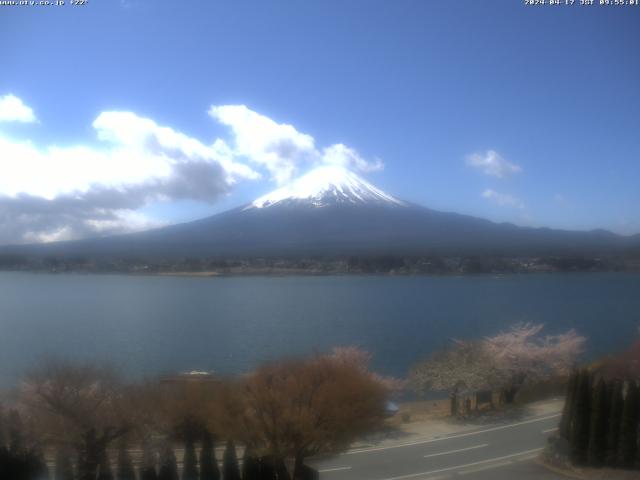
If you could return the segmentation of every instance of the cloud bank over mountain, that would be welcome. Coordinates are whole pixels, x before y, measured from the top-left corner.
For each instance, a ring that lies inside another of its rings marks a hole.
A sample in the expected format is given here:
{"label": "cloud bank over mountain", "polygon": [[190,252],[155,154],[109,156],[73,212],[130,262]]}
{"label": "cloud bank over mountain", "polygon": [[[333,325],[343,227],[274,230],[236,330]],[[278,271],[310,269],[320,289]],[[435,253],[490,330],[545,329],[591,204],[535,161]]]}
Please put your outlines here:
{"label": "cloud bank over mountain", "polygon": [[[303,170],[319,164],[336,164],[362,171],[380,170],[382,161],[369,162],[347,145],[335,144],[319,150],[314,138],[287,124],[281,124],[242,105],[210,106],[209,116],[230,129],[230,140],[218,139],[209,144],[129,111],[104,111],[91,123],[99,143],[84,142],[69,146],[37,145],[29,139],[12,138],[0,132],[0,244],[74,239],[99,234],[113,234],[143,229],[160,224],[157,220],[145,217],[138,210],[153,203],[186,200],[213,203],[231,192],[237,182],[267,179],[283,185]],[[0,122],[37,123],[33,109],[12,94],[0,98]]]}
{"label": "cloud bank over mountain", "polygon": [[224,106],[212,106],[209,110],[209,115],[232,130],[233,134],[232,153],[236,156],[248,159],[249,163],[266,168],[274,181],[280,184],[286,183],[295,177],[302,169],[311,165],[328,164],[338,165],[361,172],[375,171],[384,168],[381,160],[368,161],[361,157],[357,151],[341,143],[331,145],[321,150],[317,148],[313,137],[300,132],[290,124],[279,124],[267,117],[251,110],[243,105],[226,105]]}

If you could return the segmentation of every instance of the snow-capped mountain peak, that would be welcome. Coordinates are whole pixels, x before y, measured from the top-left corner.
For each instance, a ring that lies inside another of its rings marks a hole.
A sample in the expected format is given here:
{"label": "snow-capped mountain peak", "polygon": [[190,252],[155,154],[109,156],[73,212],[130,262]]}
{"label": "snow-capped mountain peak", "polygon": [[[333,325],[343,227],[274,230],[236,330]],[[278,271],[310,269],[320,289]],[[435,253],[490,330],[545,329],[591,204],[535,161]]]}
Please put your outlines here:
{"label": "snow-capped mountain peak", "polygon": [[379,189],[349,170],[338,166],[323,166],[315,169],[293,181],[289,184],[273,191],[255,200],[247,209],[254,208],[267,208],[272,206],[293,203],[300,203],[318,207],[340,204],[385,204],[399,206],[404,206],[405,204],[391,195]]}

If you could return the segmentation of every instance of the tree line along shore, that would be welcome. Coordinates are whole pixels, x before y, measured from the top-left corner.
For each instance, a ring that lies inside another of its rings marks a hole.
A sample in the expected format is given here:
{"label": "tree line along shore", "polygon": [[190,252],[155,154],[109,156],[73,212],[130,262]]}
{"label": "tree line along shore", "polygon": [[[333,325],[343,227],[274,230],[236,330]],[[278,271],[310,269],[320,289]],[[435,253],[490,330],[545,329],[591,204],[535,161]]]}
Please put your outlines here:
{"label": "tree line along shore", "polygon": [[451,256],[429,255],[367,255],[288,257],[213,258],[205,257],[87,257],[80,255],[42,256],[27,256],[15,254],[0,254],[0,271],[26,271],[59,273],[66,272],[152,274],[208,276],[237,275],[289,275],[384,274],[406,275],[427,274],[437,275],[456,274],[493,274],[559,272],[640,272],[640,256],[558,255],[522,256],[493,255],[489,254]]}
{"label": "tree line along shore", "polygon": [[379,375],[368,368],[372,355],[357,347],[338,347],[327,353],[269,363],[238,377],[224,378],[198,371],[145,381],[125,382],[114,369],[104,365],[50,360],[26,373],[16,388],[4,396],[0,410],[0,478],[19,480],[258,480],[303,480],[317,478],[318,473],[306,464],[307,458],[344,452],[351,444],[389,427],[389,402],[410,388],[420,396],[435,391],[449,392],[449,416],[463,419],[482,414],[487,409],[504,409],[518,402],[523,391],[535,389],[556,378],[566,386],[567,397],[559,431],[543,453],[548,461],[566,468],[579,466],[639,469],[640,461],[640,341],[627,350],[577,369],[586,339],[573,330],[547,336],[542,325],[517,324],[504,331],[481,339],[457,339],[415,364],[405,380]]}

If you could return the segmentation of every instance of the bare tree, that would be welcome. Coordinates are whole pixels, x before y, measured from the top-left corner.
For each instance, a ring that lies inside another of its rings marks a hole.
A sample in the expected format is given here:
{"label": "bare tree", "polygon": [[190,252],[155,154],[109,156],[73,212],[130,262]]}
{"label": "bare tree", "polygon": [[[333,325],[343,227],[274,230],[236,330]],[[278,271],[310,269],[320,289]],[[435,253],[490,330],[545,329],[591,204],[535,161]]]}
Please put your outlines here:
{"label": "bare tree", "polygon": [[398,395],[406,388],[407,382],[404,380],[389,376],[383,376],[370,370],[370,364],[372,357],[371,353],[356,346],[342,346],[333,348],[328,356],[332,360],[342,364],[352,366],[367,375],[373,380],[380,383],[386,390],[392,394]]}
{"label": "bare tree", "polygon": [[625,381],[636,381],[640,380],[640,340],[636,340],[628,349],[618,354],[607,357],[594,365],[594,370],[601,374],[606,379],[613,379]]}
{"label": "bare tree", "polygon": [[55,361],[49,361],[28,374],[21,387],[20,396],[20,405],[37,426],[43,439],[63,445],[70,444],[77,449],[79,458],[78,475],[80,480],[94,480],[100,463],[106,456],[106,450],[112,442],[126,433],[130,428],[130,421],[124,414],[122,385],[113,371],[109,367],[90,365],[80,365]]}
{"label": "bare tree", "polygon": [[278,459],[295,458],[294,477],[298,479],[305,457],[326,452],[338,452],[346,449],[355,438],[378,427],[383,417],[387,391],[381,384],[353,365],[326,356],[303,361],[286,361],[262,367],[246,379],[244,394],[244,411],[245,421],[252,426],[249,444],[263,456],[272,456]]}

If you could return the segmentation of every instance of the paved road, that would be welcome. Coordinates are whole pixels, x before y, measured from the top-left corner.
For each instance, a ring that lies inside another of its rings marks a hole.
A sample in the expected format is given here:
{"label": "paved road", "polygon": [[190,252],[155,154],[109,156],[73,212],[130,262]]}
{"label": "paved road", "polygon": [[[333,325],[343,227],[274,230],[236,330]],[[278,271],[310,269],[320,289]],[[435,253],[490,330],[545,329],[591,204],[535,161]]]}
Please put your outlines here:
{"label": "paved road", "polygon": [[566,478],[555,474],[536,464],[534,460],[546,443],[546,439],[556,428],[560,414],[552,414],[502,425],[490,426],[445,437],[404,443],[388,446],[353,450],[339,456],[317,462],[313,465],[321,471],[321,480],[441,480],[449,478],[467,478],[471,480],[495,479],[552,480]]}

